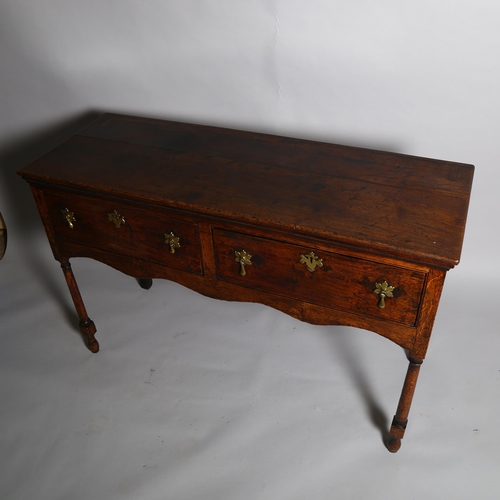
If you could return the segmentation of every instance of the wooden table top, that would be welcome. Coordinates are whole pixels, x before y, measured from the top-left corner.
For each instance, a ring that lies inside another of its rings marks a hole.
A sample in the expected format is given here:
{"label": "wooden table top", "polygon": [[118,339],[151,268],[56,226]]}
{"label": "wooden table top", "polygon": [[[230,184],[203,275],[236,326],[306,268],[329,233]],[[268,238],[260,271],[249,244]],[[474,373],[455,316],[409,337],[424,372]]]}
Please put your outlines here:
{"label": "wooden table top", "polygon": [[472,165],[234,130],[112,114],[105,114],[75,135],[19,172],[25,179],[182,209],[205,215],[221,217],[310,237],[319,237],[343,245],[446,268],[456,266],[460,257],[474,169]]}

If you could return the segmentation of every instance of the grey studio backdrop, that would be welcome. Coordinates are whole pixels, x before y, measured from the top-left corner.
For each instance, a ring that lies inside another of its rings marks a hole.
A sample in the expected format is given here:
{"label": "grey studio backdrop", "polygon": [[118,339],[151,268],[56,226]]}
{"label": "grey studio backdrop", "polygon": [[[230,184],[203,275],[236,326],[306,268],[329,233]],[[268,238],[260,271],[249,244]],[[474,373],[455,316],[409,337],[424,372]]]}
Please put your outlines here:
{"label": "grey studio backdrop", "polygon": [[[500,109],[500,3],[492,0],[442,1],[237,0],[0,0],[0,206],[9,234],[7,251],[0,263],[0,429],[0,499],[327,499],[499,498],[500,376],[498,322],[493,321],[498,308]],[[448,274],[428,354],[421,373],[403,446],[394,456],[383,447],[383,440],[397,403],[407,363],[400,348],[374,333],[343,327],[312,327],[262,305],[215,301],[172,283],[157,280],[150,291],[141,290],[132,278],[87,259],[73,259],[73,267],[91,317],[96,321],[101,352],[94,356],[83,346],[62,272],[52,256],[27,185],[14,172],[61,141],[105,111],[180,120],[360,146],[475,164],[476,174],[461,265]]]}

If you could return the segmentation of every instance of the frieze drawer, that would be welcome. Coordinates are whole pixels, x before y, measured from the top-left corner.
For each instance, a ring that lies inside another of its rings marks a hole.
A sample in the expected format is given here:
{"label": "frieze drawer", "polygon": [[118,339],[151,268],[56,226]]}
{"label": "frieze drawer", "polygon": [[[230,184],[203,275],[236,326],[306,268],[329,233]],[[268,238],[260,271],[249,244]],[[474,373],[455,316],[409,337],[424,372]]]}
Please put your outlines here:
{"label": "frieze drawer", "polygon": [[216,270],[218,279],[224,281],[300,300],[308,303],[331,307],[340,310],[363,314],[412,327],[416,322],[426,274],[412,270],[316,249],[312,246],[301,246],[241,233],[222,230],[214,230],[214,243],[216,251]]}
{"label": "frieze drawer", "polygon": [[152,209],[132,204],[77,194],[50,192],[45,197],[54,231],[59,239],[65,239],[86,246],[115,252],[198,274],[202,274],[202,260],[198,224],[174,218],[168,210]]}

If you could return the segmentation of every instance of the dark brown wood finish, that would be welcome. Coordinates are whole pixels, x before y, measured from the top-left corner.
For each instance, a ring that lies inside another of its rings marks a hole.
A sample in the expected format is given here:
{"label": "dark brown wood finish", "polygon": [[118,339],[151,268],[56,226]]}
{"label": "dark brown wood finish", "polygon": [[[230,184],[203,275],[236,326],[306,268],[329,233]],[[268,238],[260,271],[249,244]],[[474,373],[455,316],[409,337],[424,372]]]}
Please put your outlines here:
{"label": "dark brown wood finish", "polygon": [[405,428],[419,368],[425,357],[446,272],[459,262],[474,168],[469,165],[226,129],[110,114],[105,114],[85,129],[19,172],[31,185],[55,258],[61,263],[80,322],[80,328],[92,352],[99,350],[93,321],[89,319],[69,263],[69,258],[82,256],[94,258],[138,279],[140,285],[147,289],[155,278],[170,279],[213,298],[264,303],[311,324],[346,325],[372,330],[408,350],[410,365],[391,430],[390,451],[398,451]]}

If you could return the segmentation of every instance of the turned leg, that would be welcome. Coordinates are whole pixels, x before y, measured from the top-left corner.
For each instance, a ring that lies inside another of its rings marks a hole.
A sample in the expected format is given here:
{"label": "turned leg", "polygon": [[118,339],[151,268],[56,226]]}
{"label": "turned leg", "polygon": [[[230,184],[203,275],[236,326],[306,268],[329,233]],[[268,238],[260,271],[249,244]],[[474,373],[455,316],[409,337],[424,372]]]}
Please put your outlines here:
{"label": "turned leg", "polygon": [[407,372],[397,410],[392,422],[389,434],[390,434],[387,446],[389,451],[394,453],[398,451],[401,445],[401,440],[404,435],[408,420],[408,416],[415,389],[422,360],[416,360],[410,358]]}
{"label": "turned leg", "polygon": [[152,279],[143,279],[139,278],[137,280],[141,288],[148,290],[151,288],[153,281]]}
{"label": "turned leg", "polygon": [[61,266],[77,313],[79,318],[79,325],[80,331],[87,342],[87,346],[91,352],[96,353],[99,351],[99,344],[95,338],[96,328],[94,322],[89,318],[81,296],[73,273],[69,261],[66,260],[61,262]]}

